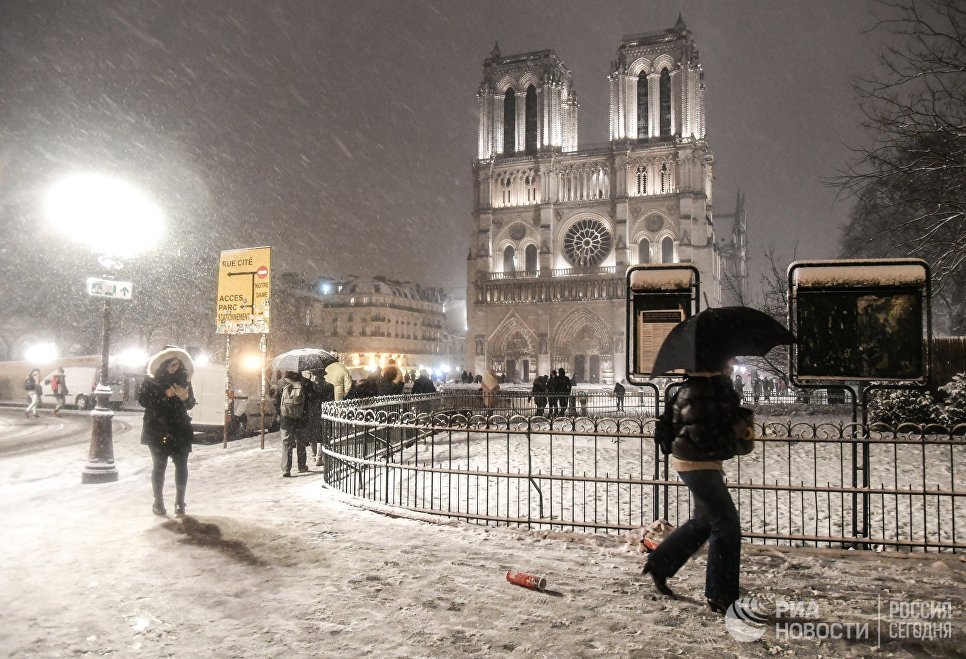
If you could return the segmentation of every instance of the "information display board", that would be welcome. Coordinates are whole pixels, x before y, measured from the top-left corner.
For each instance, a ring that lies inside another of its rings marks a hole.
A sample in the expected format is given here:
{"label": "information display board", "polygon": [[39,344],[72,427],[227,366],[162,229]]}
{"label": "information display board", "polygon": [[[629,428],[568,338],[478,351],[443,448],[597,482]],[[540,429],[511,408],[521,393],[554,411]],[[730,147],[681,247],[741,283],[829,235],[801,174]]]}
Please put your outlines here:
{"label": "information display board", "polygon": [[642,264],[628,268],[626,284],[627,296],[627,380],[636,385],[651,377],[665,375],[652,372],[654,361],[665,338],[676,325],[697,312],[699,281],[698,270],[691,264]]}
{"label": "information display board", "polygon": [[795,382],[805,384],[823,381],[882,381],[924,383],[928,376],[928,348],[930,329],[928,314],[928,265],[917,258],[871,261],[806,261],[793,263],[789,269],[791,320],[798,342],[792,349],[792,377]]}

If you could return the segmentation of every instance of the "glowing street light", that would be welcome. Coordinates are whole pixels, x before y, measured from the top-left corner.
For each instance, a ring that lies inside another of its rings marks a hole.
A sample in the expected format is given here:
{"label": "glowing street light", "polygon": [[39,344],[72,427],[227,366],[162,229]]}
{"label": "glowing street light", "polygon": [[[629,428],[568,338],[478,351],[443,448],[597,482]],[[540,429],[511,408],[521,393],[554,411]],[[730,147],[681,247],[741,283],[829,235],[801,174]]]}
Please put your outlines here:
{"label": "glowing street light", "polygon": [[244,370],[250,372],[259,372],[263,367],[263,362],[262,355],[257,353],[250,353],[243,356],[241,360],[241,365]]}
{"label": "glowing street light", "polygon": [[24,356],[27,361],[33,364],[47,364],[56,360],[59,355],[59,352],[55,343],[44,342],[34,344],[26,348]]}
{"label": "glowing street light", "polygon": [[[163,234],[163,215],[157,205],[139,189],[120,179],[99,173],[84,173],[71,176],[60,181],[51,189],[47,198],[46,213],[51,228],[61,235],[67,236],[94,252],[102,266],[109,270],[118,270],[128,260],[152,248]],[[92,413],[92,433],[88,461],[82,473],[82,483],[114,482],[119,478],[113,454],[112,428],[113,412],[109,406],[111,391],[108,381],[110,314],[109,298],[131,299],[132,291],[125,283],[88,278],[88,294],[104,298],[102,325],[102,356],[99,381],[95,390],[96,406]]]}

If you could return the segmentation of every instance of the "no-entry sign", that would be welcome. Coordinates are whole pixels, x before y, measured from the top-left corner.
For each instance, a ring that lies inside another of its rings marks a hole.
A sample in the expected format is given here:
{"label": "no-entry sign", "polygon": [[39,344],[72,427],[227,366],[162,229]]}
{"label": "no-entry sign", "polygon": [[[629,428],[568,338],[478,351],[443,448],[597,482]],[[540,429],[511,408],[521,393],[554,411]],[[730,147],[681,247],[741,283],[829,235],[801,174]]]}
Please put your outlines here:
{"label": "no-entry sign", "polygon": [[270,322],[270,291],[271,247],[259,247],[243,249],[222,251],[220,256],[217,300],[216,305],[216,332],[220,334],[239,334],[268,333]]}

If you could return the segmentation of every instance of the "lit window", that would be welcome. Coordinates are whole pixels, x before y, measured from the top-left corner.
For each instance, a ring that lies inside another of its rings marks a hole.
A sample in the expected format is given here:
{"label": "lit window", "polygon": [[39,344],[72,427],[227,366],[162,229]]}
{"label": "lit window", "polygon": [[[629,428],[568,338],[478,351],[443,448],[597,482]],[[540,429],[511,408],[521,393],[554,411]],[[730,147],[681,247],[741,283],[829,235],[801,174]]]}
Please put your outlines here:
{"label": "lit window", "polygon": [[535,86],[531,85],[527,88],[525,102],[525,145],[526,153],[531,154],[535,154],[537,150],[537,104]]}
{"label": "lit window", "polygon": [[644,264],[651,262],[650,253],[650,244],[649,240],[645,238],[640,241],[639,246],[638,262]]}
{"label": "lit window", "polygon": [[516,115],[515,102],[515,92],[512,88],[508,88],[505,94],[504,103],[504,127],[503,152],[510,155],[516,151],[515,140],[515,119]]}
{"label": "lit window", "polygon": [[642,165],[637,168],[636,178],[637,186],[637,195],[642,196],[647,194],[647,169],[645,165]]}
{"label": "lit window", "polygon": [[638,139],[644,139],[648,137],[648,85],[647,74],[643,71],[638,75],[637,90],[637,135]]}
{"label": "lit window", "polygon": [[668,69],[664,68],[660,74],[659,89],[660,117],[660,134],[662,137],[671,135],[671,94],[670,75]]}
{"label": "lit window", "polygon": [[672,238],[666,237],[661,241],[662,263],[674,263],[674,247]]}

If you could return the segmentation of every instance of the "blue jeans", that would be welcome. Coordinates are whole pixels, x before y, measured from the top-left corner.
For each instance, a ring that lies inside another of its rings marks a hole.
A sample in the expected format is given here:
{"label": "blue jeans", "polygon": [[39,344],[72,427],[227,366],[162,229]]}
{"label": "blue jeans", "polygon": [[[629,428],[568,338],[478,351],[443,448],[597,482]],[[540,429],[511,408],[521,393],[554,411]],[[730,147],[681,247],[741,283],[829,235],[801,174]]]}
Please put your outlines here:
{"label": "blue jeans", "polygon": [[741,538],[740,522],[736,508],[725,484],[722,472],[715,470],[681,471],[679,476],[689,489],[695,504],[691,519],[665,539],[649,557],[648,564],[655,575],[672,577],[705,542],[709,542],[706,577],[705,596],[720,603],[730,604],[738,598],[739,586]]}

